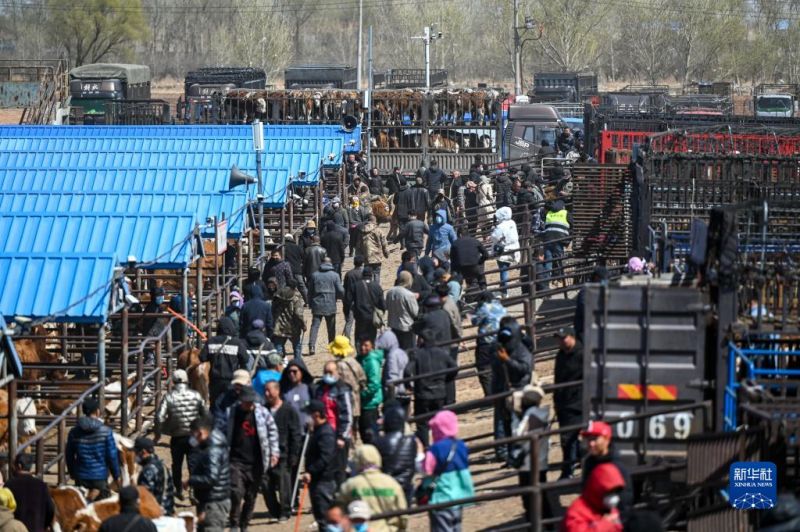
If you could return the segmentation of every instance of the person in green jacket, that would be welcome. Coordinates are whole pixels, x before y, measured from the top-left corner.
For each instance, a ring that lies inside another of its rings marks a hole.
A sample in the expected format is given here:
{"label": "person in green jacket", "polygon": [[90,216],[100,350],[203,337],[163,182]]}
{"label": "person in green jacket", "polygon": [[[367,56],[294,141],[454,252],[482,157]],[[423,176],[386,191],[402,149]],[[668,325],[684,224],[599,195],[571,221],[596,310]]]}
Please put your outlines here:
{"label": "person in green jacket", "polygon": [[361,364],[367,379],[367,385],[360,391],[361,407],[361,415],[359,419],[359,433],[362,443],[371,443],[377,433],[377,423],[379,415],[379,407],[383,402],[382,379],[382,372],[384,360],[384,354],[382,350],[374,348],[374,341],[368,337],[359,339],[359,353],[356,360]]}

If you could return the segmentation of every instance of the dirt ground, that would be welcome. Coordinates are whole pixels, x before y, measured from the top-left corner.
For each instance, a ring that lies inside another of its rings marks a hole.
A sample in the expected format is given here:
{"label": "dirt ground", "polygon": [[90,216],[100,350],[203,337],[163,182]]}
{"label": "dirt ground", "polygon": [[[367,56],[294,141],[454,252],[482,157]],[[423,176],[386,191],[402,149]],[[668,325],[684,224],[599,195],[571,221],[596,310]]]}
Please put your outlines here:
{"label": "dirt ground", "polygon": [[[463,531],[491,530],[505,524],[522,522],[523,505],[518,497],[490,502],[465,508],[463,523]],[[461,438],[491,431],[493,417],[490,407],[459,416]],[[511,471],[487,460],[490,454],[488,450],[471,459],[480,463],[470,466],[474,481],[478,483]],[[251,530],[294,530],[297,515],[288,523],[271,523],[262,497],[258,497],[254,519],[251,524]],[[314,357],[303,357],[314,377],[321,375],[324,363],[331,359],[327,347],[327,334],[323,325],[320,332]],[[390,245],[390,256],[383,265],[381,272],[381,284],[385,289],[393,285],[396,270],[400,263],[400,250],[398,245]],[[457,397],[459,402],[482,397],[482,391],[476,377],[458,380]],[[553,370],[552,361],[537,365],[537,373],[544,384],[551,383]],[[310,512],[310,505],[306,501],[300,520],[300,530],[307,531],[313,528],[313,517]],[[409,519],[409,530],[428,530],[427,514],[419,514]],[[478,493],[484,493],[502,486],[517,485],[517,479],[515,475],[510,478],[495,482],[488,486],[478,486]],[[168,439],[164,438],[159,444],[158,453],[165,461],[169,461]],[[466,364],[475,361],[472,351],[460,355],[458,364]],[[341,333],[344,325],[341,310],[337,315],[336,332]],[[551,445],[552,461],[560,460],[560,449]],[[342,269],[343,273],[352,269],[352,259],[347,259]],[[180,509],[190,509],[187,502],[175,501]],[[310,324],[311,318],[310,311],[306,308],[306,321]],[[307,336],[304,340],[304,353],[308,351]],[[383,225],[382,230],[387,231],[389,226]],[[492,262],[487,269],[495,267]],[[549,402],[549,396],[544,402]]]}

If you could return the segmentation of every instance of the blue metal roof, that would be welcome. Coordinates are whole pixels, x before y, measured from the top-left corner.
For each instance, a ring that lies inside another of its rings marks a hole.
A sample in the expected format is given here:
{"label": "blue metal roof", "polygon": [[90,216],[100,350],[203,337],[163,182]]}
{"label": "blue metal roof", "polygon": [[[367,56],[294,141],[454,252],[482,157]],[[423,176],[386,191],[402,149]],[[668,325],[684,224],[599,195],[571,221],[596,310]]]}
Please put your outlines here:
{"label": "blue metal roof", "polygon": [[157,213],[120,214],[98,213],[68,213],[50,212],[31,214],[23,214],[12,212],[0,212],[0,253],[48,253],[52,254],[75,253],[113,254],[120,262],[127,262],[128,257],[133,256],[142,268],[185,268],[191,263],[193,254],[191,234],[194,226],[194,215],[188,212],[167,214]]}
{"label": "blue metal roof", "polygon": [[112,254],[82,254],[68,253],[55,256],[25,253],[2,253],[0,257],[0,286],[4,287],[0,293],[0,313],[10,317],[22,316],[34,319],[55,316],[47,321],[63,322],[104,323],[107,319],[110,303],[113,274],[116,261]]}
{"label": "blue metal roof", "polygon": [[[51,190],[65,190],[91,192],[125,192],[134,193],[142,191],[159,192],[216,192],[228,190],[230,170],[123,170],[105,169],[51,170],[47,169],[31,170],[10,170],[0,169],[0,191],[25,190],[36,192]],[[235,190],[244,190],[243,185]]]}
{"label": "blue metal roof", "polygon": [[[215,216],[219,219],[228,219],[228,237],[237,238],[243,233],[246,217],[245,206],[248,200],[245,194],[237,192],[209,194],[193,193],[89,193],[70,191],[51,191],[40,193],[34,193],[23,191],[12,192],[0,192],[0,211],[26,213],[48,212],[75,213],[91,212],[120,213],[159,212],[163,213],[180,212],[192,212],[201,225],[206,220]],[[203,236],[213,236],[213,228],[203,225]]]}
{"label": "blue metal roof", "polygon": [[[140,137],[185,138],[205,137],[210,138],[238,138],[250,140],[253,136],[250,125],[195,125],[193,126],[0,126],[0,137],[62,137],[75,138],[98,137]],[[338,125],[279,125],[265,124],[265,138],[287,137],[306,138],[318,138],[339,137],[344,140],[344,152],[357,152],[361,150],[361,125],[348,134]]]}
{"label": "blue metal roof", "polygon": [[141,169],[164,170],[187,169],[208,169],[229,170],[233,164],[244,170],[254,171],[256,164],[254,153],[228,152],[201,152],[197,153],[156,151],[152,152],[130,151],[105,152],[101,151],[48,151],[42,152],[30,151],[28,152],[0,152],[0,168],[9,169],[51,169],[55,170],[74,169]]}

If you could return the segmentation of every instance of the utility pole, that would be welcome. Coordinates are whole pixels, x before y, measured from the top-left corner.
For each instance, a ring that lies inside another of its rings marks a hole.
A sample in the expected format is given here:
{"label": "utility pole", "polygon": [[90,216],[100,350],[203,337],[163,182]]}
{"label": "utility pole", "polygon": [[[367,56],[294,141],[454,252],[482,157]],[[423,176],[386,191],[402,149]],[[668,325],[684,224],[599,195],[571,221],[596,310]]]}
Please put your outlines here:
{"label": "utility pole", "polygon": [[362,88],[362,36],[363,14],[363,0],[359,0],[359,12],[358,35],[357,67],[357,85],[356,89],[359,90]]}
{"label": "utility pole", "polygon": [[257,118],[252,124],[252,129],[253,147],[256,154],[257,185],[258,189],[257,195],[258,209],[259,237],[259,259],[265,252],[264,215],[264,195],[262,175],[261,155],[264,150],[264,133],[263,124]]}
{"label": "utility pole", "polygon": [[[372,139],[372,99],[374,87],[373,72],[373,40],[372,25],[368,29],[368,87],[367,96],[365,103],[367,107],[367,139]],[[368,140],[366,149],[367,163],[368,168],[372,168],[371,157],[371,144]]]}
{"label": "utility pole", "polygon": [[522,93],[521,53],[520,37],[517,25],[519,6],[519,0],[513,0],[513,18],[512,22],[514,43],[513,66],[515,78],[515,95],[521,95]]}
{"label": "utility pole", "polygon": [[422,155],[423,163],[426,168],[429,164],[429,126],[428,121],[430,96],[431,88],[430,63],[430,47],[434,41],[443,37],[443,33],[435,31],[435,25],[424,27],[423,35],[412,37],[412,39],[421,39],[424,45],[425,61],[425,79],[426,93],[423,100],[421,121],[422,139]]}

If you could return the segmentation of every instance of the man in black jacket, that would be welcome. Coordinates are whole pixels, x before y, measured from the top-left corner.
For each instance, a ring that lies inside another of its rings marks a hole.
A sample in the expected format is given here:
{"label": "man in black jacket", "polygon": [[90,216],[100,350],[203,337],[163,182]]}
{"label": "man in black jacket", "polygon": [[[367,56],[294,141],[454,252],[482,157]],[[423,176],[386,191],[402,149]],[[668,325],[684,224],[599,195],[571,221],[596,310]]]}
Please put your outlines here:
{"label": "man in black jacket", "polygon": [[308,484],[313,514],[317,522],[319,530],[323,530],[326,524],[326,515],[328,510],[333,503],[337,489],[336,478],[338,461],[336,460],[337,450],[336,434],[327,420],[325,404],[319,400],[312,400],[309,404],[307,409],[313,424],[313,430],[307,447],[305,464],[306,470],[302,477],[303,481]]}
{"label": "man in black jacket", "polygon": [[383,180],[380,174],[379,169],[373,167],[370,171],[369,179],[367,184],[372,195],[383,195],[384,191]]}
{"label": "man in black jacket", "polygon": [[343,335],[349,338],[352,332],[354,322],[352,304],[354,303],[349,298],[354,289],[354,285],[363,279],[364,256],[356,255],[353,260],[354,268],[345,274],[343,284],[344,289],[343,310],[345,318],[345,322]]}
{"label": "man in black jacket", "polygon": [[[458,273],[463,279],[466,285],[466,289],[476,291],[477,289],[481,292],[486,290],[486,281],[484,273],[484,263],[489,256],[486,249],[480,241],[468,234],[464,233],[455,240],[452,245],[450,251],[450,258],[452,271]],[[471,298],[477,297],[478,294],[472,294]]]}
{"label": "man in black jacket", "polygon": [[197,513],[201,529],[205,532],[222,532],[227,526],[230,509],[230,479],[229,452],[226,435],[219,430],[213,428],[214,422],[210,417],[204,416],[193,421],[191,425],[192,435],[197,443],[191,460],[190,476],[184,483],[184,489],[191,487],[197,503]]}
{"label": "man in black jacket", "polygon": [[[411,191],[413,210],[417,215],[420,220],[424,220],[429,208],[432,199],[425,185],[422,177],[417,177],[414,187],[412,187]],[[435,196],[435,191],[433,195]]]}
{"label": "man in black jacket", "polygon": [[395,207],[394,214],[398,227],[398,231],[402,232],[405,225],[408,221],[410,212],[415,211],[414,202],[414,193],[403,176],[400,176],[398,192],[394,195],[394,203]]}
{"label": "man in black jacket", "polygon": [[253,297],[252,287],[254,286],[258,287],[262,296],[266,293],[266,285],[261,278],[261,272],[255,267],[249,267],[247,277],[242,287],[243,291],[243,295],[246,301]]}
{"label": "man in black jacket", "polygon": [[512,181],[508,174],[504,172],[498,176],[495,181],[496,208],[498,209],[502,207],[512,207],[514,196],[512,188]]}
{"label": "man in black jacket", "polygon": [[448,344],[442,347],[446,350],[450,349],[449,343],[452,339],[451,319],[449,315],[442,307],[443,303],[441,299],[438,295],[429,295],[424,301],[425,312],[415,324],[415,331],[419,336],[423,330],[428,329],[434,331],[434,340],[437,345]]}
{"label": "man in black jacket", "polygon": [[[107,518],[100,526],[100,532],[115,532],[119,531],[130,532],[155,532],[158,530],[151,520],[144,517],[139,513],[139,494],[136,486],[126,486],[120,489],[119,494],[120,513]],[[211,530],[207,528],[204,530]]]}
{"label": "man in black jacket", "polygon": [[304,261],[303,261],[306,286],[310,288],[311,279],[312,275],[318,271],[327,253],[320,243],[320,237],[315,235],[311,240],[311,245],[306,248],[304,254]]}
{"label": "man in black jacket", "polygon": [[284,237],[285,242],[283,247],[284,251],[284,257],[291,267],[293,277],[297,284],[297,287],[303,297],[304,302],[308,303],[307,294],[307,290],[305,282],[303,265],[304,253],[303,249],[296,243],[293,234],[287,233]]}
{"label": "man in black jacket", "polygon": [[249,358],[245,342],[239,338],[234,323],[227,317],[222,317],[218,322],[217,330],[218,334],[208,339],[199,356],[200,362],[210,362],[211,367],[210,372],[209,386],[210,402],[214,404],[218,396],[225,392],[237,369],[247,369]]}
{"label": "man in black jacket", "polygon": [[[492,393],[496,394],[511,390],[519,390],[529,383],[533,369],[533,356],[523,343],[523,337],[520,325],[512,318],[504,318],[501,322],[501,327],[498,331],[494,358],[492,362]],[[494,426],[495,440],[511,436],[511,421],[510,414],[503,399],[495,403],[494,416]],[[508,459],[509,446],[501,446],[496,448],[496,455],[499,460],[504,461]]]}
{"label": "man in black jacket", "polygon": [[302,447],[302,431],[298,413],[290,404],[284,403],[281,397],[280,385],[279,381],[268,381],[265,387],[265,398],[276,425],[279,439],[280,458],[276,466],[270,469],[265,476],[263,487],[266,504],[272,517],[284,522],[288,520],[291,514],[291,471],[298,466]]}
{"label": "man in black jacket", "polygon": [[403,229],[399,234],[398,237],[403,248],[414,253],[418,259],[424,247],[425,241],[425,237],[429,232],[428,225],[423,221],[418,219],[416,213],[412,211],[409,215],[409,218]]}
{"label": "man in black jacket", "polygon": [[335,271],[341,275],[341,267],[346,255],[346,233],[340,231],[334,221],[330,219],[326,221],[325,230],[321,239],[321,246],[325,249],[326,255],[330,259]]}
{"label": "man in black jacket", "polygon": [[392,172],[387,179],[386,184],[388,189],[388,193],[392,195],[396,194],[400,189],[400,182],[404,179],[401,174],[401,167],[395,166]]}
{"label": "man in black jacket", "polygon": [[155,453],[155,444],[150,438],[140,437],[135,440],[134,448],[136,455],[136,460],[140,467],[137,484],[147,488],[159,503],[165,515],[169,516],[174,514],[173,483],[168,469]]}
{"label": "man in black jacket", "polygon": [[[456,366],[446,349],[435,347],[436,341],[436,330],[423,329],[420,334],[422,346],[412,351],[410,360],[404,372],[405,378],[437,372],[448,369],[452,369],[452,373],[441,374],[434,376],[429,376],[416,380],[412,384],[414,398],[415,416],[440,410],[445,406],[446,392],[446,382],[454,379],[457,372]],[[416,435],[426,448],[429,442],[428,418],[417,422]]]}
{"label": "man in black jacket", "polygon": [[345,293],[345,297],[349,302],[348,307],[352,311],[355,324],[355,336],[358,341],[366,337],[370,338],[374,344],[377,330],[373,322],[373,314],[376,308],[385,311],[386,307],[382,290],[380,284],[373,279],[371,266],[365,265],[362,270],[362,280],[351,284],[351,293]]}
{"label": "man in black jacket", "polygon": [[31,473],[35,460],[34,455],[23,453],[17,455],[14,462],[14,475],[4,485],[13,493],[17,503],[17,507],[14,512],[14,517],[25,525],[29,531],[47,530],[53,521],[55,514],[55,505],[50,495],[48,486],[41,480]]}
{"label": "man in black jacket", "polygon": [[438,190],[444,188],[445,174],[439,167],[436,159],[431,159],[429,168],[424,172],[423,179],[429,195],[429,199],[432,201],[437,194]]}
{"label": "man in black jacket", "polygon": [[403,488],[407,501],[413,500],[414,489],[413,480],[415,469],[415,461],[417,448],[415,435],[411,434],[405,435],[406,411],[398,402],[392,402],[385,405],[383,428],[384,435],[379,438],[375,444],[381,455],[382,459],[381,470],[388,475],[394,477]]}
{"label": "man in black jacket", "polygon": [[251,285],[245,288],[245,304],[242,306],[239,319],[239,336],[243,338],[253,329],[253,322],[259,320],[263,323],[266,330],[267,335],[271,335],[273,324],[271,306],[271,302],[265,300],[265,292],[262,292],[260,287],[256,285]]}
{"label": "man in black jacket", "polygon": [[[581,342],[575,338],[575,330],[569,326],[559,330],[556,334],[560,342],[560,348],[556,356],[554,383],[559,384],[583,379],[583,347]],[[554,391],[554,404],[557,418],[560,426],[564,427],[583,423],[582,404],[582,387],[578,385],[559,389]],[[579,459],[579,431],[575,430],[560,434],[563,457],[561,478],[570,478],[573,474],[574,468]]]}

